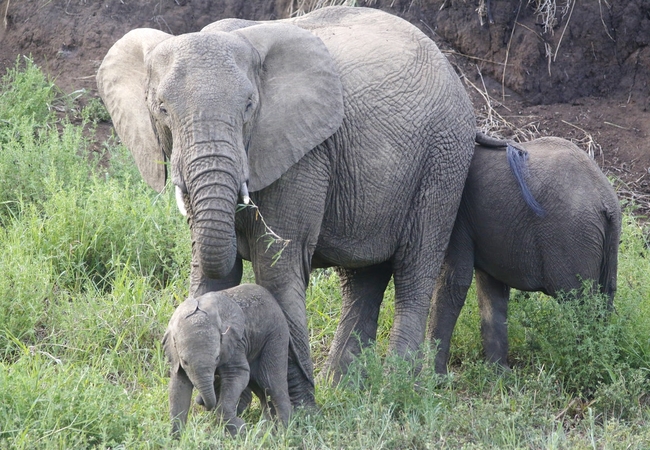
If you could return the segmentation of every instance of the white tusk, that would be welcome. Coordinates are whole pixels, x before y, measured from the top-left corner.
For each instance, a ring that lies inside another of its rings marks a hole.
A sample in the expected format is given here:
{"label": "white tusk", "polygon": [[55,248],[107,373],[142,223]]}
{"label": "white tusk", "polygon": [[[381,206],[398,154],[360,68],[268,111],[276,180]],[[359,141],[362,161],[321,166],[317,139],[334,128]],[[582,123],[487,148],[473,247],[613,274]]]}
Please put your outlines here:
{"label": "white tusk", "polygon": [[246,182],[243,182],[241,186],[240,191],[240,195],[244,204],[247,205],[250,203],[250,198]]}
{"label": "white tusk", "polygon": [[175,186],[175,197],[178,209],[183,216],[187,216],[187,211],[185,206],[184,195],[180,187],[179,186]]}

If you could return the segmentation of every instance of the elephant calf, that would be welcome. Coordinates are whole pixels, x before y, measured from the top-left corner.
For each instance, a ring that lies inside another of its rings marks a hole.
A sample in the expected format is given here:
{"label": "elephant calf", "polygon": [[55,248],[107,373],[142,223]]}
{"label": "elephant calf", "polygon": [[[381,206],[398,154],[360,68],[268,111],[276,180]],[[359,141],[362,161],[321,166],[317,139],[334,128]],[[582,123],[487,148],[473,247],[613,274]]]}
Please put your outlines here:
{"label": "elephant calf", "polygon": [[507,152],[480,146],[476,148],[463,193],[461,204],[432,302],[428,332],[431,339],[438,341],[437,372],[445,374],[452,333],[475,272],[483,345],[487,360],[507,367],[507,307],[510,287],[525,291],[540,291],[555,297],[559,292],[582,288],[582,280],[593,280],[612,302],[616,289],[617,261],[621,221],[620,205],[615,192],[608,180],[591,159],[571,142],[559,138],[547,137],[508,147]]}
{"label": "elephant calf", "polygon": [[286,427],[291,411],[287,382],[287,365],[290,340],[289,331],[285,316],[273,296],[263,287],[252,284],[244,284],[233,288],[217,292],[210,292],[198,297],[185,300],[176,310],[172,316],[163,339],[165,352],[171,364],[169,391],[170,412],[173,424],[172,432],[175,436],[186,423],[193,386],[200,392],[197,402],[210,410],[216,409],[231,435],[236,435],[245,424],[237,415],[237,405],[243,391],[248,387],[259,397],[265,414],[268,414],[267,394],[270,398],[274,411]]}

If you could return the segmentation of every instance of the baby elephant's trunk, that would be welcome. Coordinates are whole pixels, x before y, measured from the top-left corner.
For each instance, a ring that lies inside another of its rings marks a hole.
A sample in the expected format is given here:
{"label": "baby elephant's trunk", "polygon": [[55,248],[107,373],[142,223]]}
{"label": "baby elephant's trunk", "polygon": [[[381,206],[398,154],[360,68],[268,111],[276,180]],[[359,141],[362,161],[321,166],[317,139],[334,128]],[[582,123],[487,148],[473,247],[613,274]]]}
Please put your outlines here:
{"label": "baby elephant's trunk", "polygon": [[212,374],[207,378],[199,380],[195,386],[195,387],[199,392],[202,398],[202,402],[207,410],[211,410],[215,409],[216,405],[216,396],[214,388],[214,375]]}

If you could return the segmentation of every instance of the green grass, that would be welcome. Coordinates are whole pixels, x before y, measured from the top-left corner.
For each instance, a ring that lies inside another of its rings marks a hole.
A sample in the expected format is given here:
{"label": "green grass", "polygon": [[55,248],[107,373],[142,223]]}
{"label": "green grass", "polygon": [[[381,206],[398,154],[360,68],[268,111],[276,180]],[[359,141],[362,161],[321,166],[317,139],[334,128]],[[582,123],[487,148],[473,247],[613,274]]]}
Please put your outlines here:
{"label": "green grass", "polygon": [[[569,298],[559,303],[540,294],[514,294],[511,300],[509,326],[513,372],[501,375],[482,360],[476,301],[472,290],[452,341],[452,373],[444,378],[433,373],[433,352],[425,347],[417,376],[407,363],[385,354],[392,317],[392,285],[381,312],[378,343],[359,357],[342,383],[336,389],[319,380],[315,389],[320,411],[297,411],[287,430],[277,431],[261,418],[258,405],[245,413],[249,431],[236,439],[226,438],[213,416],[194,405],[181,442],[170,440],[167,401],[168,368],[159,342],[174,308],[187,294],[190,243],[187,225],[176,209],[172,192],[156,195],[140,178],[128,152],[112,139],[99,146],[105,154],[90,151],[93,125],[106,114],[96,102],[73,120],[55,116],[50,106],[63,96],[28,59],[9,71],[0,84],[0,372],[0,448],[357,448],[395,449],[458,448],[650,448],[650,287],[647,233],[630,212],[626,213],[621,249],[616,311],[608,321],[600,320],[604,301],[596,296],[581,306]],[[333,269],[314,272],[306,298],[315,370],[322,369],[341,309],[337,278]]]}

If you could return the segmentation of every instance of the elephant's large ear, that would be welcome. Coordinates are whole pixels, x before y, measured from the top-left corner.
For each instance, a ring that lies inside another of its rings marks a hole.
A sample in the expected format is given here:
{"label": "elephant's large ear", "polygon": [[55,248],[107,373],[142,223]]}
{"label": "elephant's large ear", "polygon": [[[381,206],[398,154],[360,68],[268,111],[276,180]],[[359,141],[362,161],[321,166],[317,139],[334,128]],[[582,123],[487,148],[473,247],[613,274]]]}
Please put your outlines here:
{"label": "elephant's large ear", "polygon": [[248,150],[249,174],[249,191],[261,190],[276,180],[309,151],[329,137],[339,128],[343,120],[343,90],[336,65],[323,41],[310,32],[290,24],[270,22],[238,29],[232,33],[242,36],[249,41],[261,56],[262,68],[260,75],[260,103]]}
{"label": "elephant's large ear", "polygon": [[166,179],[163,153],[155,136],[146,102],[146,87],[147,69],[145,64],[146,56],[161,42],[173,36],[155,29],[141,28],[130,31],[113,45],[106,55],[97,73],[97,82],[99,93],[107,108],[119,137],[132,153],[138,168],[145,181],[153,188],[159,192],[164,188]]}

